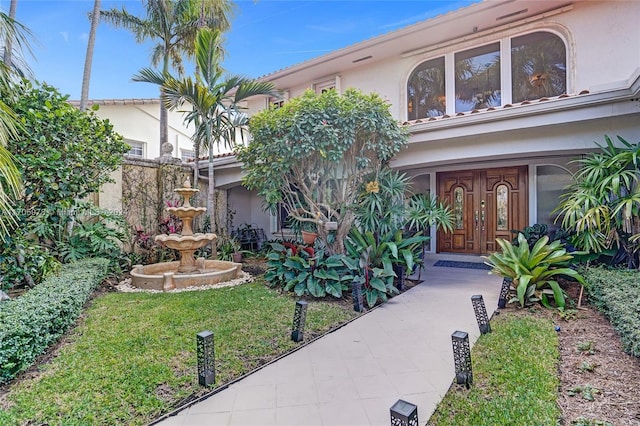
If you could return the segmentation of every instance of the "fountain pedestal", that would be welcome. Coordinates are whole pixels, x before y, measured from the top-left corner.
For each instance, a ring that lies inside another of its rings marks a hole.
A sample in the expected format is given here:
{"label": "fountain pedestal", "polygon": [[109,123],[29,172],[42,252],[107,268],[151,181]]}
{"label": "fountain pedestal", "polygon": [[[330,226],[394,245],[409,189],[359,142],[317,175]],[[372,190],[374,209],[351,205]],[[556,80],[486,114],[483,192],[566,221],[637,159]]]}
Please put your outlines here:
{"label": "fountain pedestal", "polygon": [[183,197],[183,205],[178,207],[167,207],[167,211],[181,219],[183,225],[181,234],[163,234],[155,236],[155,240],[180,253],[180,261],[159,263],[144,266],[136,265],[131,272],[132,278],[132,285],[141,288],[167,291],[176,288],[181,288],[202,285],[208,285],[231,280],[240,276],[242,264],[216,260],[195,259],[195,252],[200,248],[214,241],[217,237],[214,233],[193,233],[192,224],[194,219],[206,211],[206,207],[192,207],[189,199],[200,190],[191,188],[190,183],[187,179],[183,188],[179,188],[174,191]]}

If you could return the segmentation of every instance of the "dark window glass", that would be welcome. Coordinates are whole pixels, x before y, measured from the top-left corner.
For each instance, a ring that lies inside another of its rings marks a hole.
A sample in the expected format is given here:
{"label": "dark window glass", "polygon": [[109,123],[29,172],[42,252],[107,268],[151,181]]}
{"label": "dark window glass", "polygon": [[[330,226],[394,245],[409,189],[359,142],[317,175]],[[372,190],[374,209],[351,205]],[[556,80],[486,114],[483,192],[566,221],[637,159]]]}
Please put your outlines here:
{"label": "dark window glass", "polygon": [[556,96],[566,93],[566,49],[562,40],[554,34],[546,32],[538,32],[513,38],[511,42],[512,84],[512,102],[521,102],[525,100],[532,100],[544,97]]}
{"label": "dark window glass", "polygon": [[446,110],[445,91],[445,72],[444,57],[435,59],[430,60],[423,63],[414,70],[409,79],[407,89],[408,92],[407,99],[408,120],[444,115]]}
{"label": "dark window glass", "polygon": [[455,87],[456,99],[455,112],[461,112],[501,105],[500,72],[500,43],[495,43],[461,52],[455,54]]}

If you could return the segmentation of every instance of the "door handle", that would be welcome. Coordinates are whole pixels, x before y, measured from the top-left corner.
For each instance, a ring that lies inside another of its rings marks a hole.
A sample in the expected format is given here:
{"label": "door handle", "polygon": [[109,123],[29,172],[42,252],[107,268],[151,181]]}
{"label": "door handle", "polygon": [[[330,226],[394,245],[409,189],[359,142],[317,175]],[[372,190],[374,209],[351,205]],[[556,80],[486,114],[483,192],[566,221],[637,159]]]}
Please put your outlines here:
{"label": "door handle", "polygon": [[478,230],[478,227],[479,213],[477,209],[475,212],[475,229]]}

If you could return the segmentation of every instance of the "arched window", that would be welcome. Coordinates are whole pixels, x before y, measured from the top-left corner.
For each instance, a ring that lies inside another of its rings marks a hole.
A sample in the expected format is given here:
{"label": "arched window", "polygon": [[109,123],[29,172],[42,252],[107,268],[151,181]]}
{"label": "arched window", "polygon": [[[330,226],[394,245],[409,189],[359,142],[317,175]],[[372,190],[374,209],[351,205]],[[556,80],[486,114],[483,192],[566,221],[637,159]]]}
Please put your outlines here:
{"label": "arched window", "polygon": [[409,120],[444,115],[446,110],[445,93],[445,66],[444,57],[427,61],[419,65],[409,77],[407,88],[407,115]]}
{"label": "arched window", "polygon": [[511,43],[512,96],[512,102],[519,102],[560,95],[566,92],[567,85],[566,80],[567,71],[566,60],[566,47],[561,38],[549,32],[535,32],[530,34],[512,38]]}

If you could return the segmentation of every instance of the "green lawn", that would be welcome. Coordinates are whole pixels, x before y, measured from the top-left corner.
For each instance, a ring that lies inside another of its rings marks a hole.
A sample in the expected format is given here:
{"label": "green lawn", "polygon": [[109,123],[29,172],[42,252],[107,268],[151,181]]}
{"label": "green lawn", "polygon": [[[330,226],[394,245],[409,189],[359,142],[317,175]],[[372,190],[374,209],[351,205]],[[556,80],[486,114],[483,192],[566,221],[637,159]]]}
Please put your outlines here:
{"label": "green lawn", "polygon": [[471,425],[478,426],[521,425],[556,425],[561,413],[556,402],[559,383],[557,373],[559,356],[557,335],[550,319],[528,315],[504,313],[494,318],[491,323],[493,332],[480,337],[472,351],[472,358],[474,383],[470,390],[454,385],[439,405],[428,425]]}
{"label": "green lawn", "polygon": [[[166,294],[128,293],[112,293],[96,298],[86,313],[86,319],[69,335],[69,342],[51,363],[42,366],[37,378],[23,380],[12,388],[2,405],[10,408],[0,412],[0,424],[40,424],[89,425],[144,424],[175,407],[177,403],[190,395],[210,391],[198,386],[196,374],[195,334],[206,329],[215,333],[216,385],[224,384],[298,345],[290,340],[295,299],[281,295],[259,282],[239,286],[213,290]],[[323,332],[354,317],[355,313],[343,305],[314,301],[309,303],[305,336]]]}

